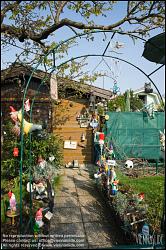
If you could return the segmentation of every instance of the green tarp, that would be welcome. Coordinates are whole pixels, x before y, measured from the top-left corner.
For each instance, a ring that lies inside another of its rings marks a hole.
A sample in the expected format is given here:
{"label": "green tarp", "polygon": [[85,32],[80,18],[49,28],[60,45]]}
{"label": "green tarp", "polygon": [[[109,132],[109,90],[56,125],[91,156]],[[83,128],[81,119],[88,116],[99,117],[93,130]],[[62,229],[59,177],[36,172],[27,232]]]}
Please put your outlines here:
{"label": "green tarp", "polygon": [[124,159],[127,157],[131,158],[154,159],[158,159],[162,158],[161,146],[160,143],[160,136],[159,131],[163,131],[165,127],[165,112],[154,112],[154,117],[152,120],[145,112],[108,112],[109,120],[105,122],[104,132],[108,142],[112,141],[113,142],[116,158],[120,159]]}

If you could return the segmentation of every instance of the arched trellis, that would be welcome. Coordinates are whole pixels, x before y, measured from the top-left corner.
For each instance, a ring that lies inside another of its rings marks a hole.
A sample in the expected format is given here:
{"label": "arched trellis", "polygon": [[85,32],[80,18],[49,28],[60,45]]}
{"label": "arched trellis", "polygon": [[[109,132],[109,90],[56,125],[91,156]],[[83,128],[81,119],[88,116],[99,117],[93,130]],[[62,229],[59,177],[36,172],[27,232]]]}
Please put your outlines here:
{"label": "arched trellis", "polygon": [[[85,57],[99,57],[112,58],[117,59],[126,63],[132,66],[138,70],[146,76],[154,86],[156,89],[161,99],[162,104],[164,105],[162,97],[157,87],[150,77],[149,75],[148,75],[141,69],[137,66],[123,59],[117,57],[105,55],[105,51],[103,54],[90,54],[79,56],[69,59],[57,66],[55,66],[55,54],[58,48],[64,44],[76,38],[80,38],[89,34],[104,33],[112,32],[114,34],[113,35],[117,33],[123,35],[131,36],[131,37],[139,39],[143,41],[147,41],[145,39],[135,36],[137,35],[133,35],[123,32],[116,31],[112,30],[114,31],[94,31],[87,33],[82,33],[72,37],[66,40],[61,42],[51,50],[43,57],[41,58],[36,66],[33,70],[27,82],[24,92],[22,104],[22,111],[21,132],[21,142],[20,163],[20,234],[22,234],[22,225],[23,227],[22,220],[22,177],[23,157],[24,136],[23,129],[24,124],[23,118],[24,120],[24,103],[26,99],[26,96],[29,85],[31,80],[34,73],[42,62],[51,54],[53,54],[53,66],[51,71],[50,74],[57,69],[61,67],[69,62]],[[30,221],[32,224],[32,208],[31,189],[31,185],[32,177],[31,172],[32,158],[31,151],[31,147],[30,145],[29,154],[29,163],[30,183]],[[30,122],[32,119],[32,115],[33,105],[35,100],[36,94],[33,99],[33,100],[30,111]],[[45,76],[42,81],[37,90],[37,92],[38,92],[41,86],[45,81],[48,77]],[[29,135],[30,141],[31,143],[31,132]]]}

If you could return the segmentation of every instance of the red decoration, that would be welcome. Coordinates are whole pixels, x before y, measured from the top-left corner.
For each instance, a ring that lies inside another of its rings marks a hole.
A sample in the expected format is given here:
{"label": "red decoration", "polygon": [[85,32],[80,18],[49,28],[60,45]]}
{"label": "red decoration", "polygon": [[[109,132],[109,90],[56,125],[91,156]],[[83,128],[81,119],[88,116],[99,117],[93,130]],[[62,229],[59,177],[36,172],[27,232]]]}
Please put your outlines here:
{"label": "red decoration", "polygon": [[10,108],[10,112],[13,113],[13,112],[17,112],[12,106],[8,107]]}
{"label": "red decoration", "polygon": [[104,133],[100,133],[99,136],[99,140],[104,140]]}
{"label": "red decoration", "polygon": [[19,157],[18,156],[19,151],[18,148],[14,148],[13,152],[13,156],[15,157]]}
{"label": "red decoration", "polygon": [[143,192],[138,194],[139,199],[143,200],[145,195],[144,194]]}
{"label": "red decoration", "polygon": [[12,192],[10,190],[8,193],[8,197],[11,198],[12,194]]}

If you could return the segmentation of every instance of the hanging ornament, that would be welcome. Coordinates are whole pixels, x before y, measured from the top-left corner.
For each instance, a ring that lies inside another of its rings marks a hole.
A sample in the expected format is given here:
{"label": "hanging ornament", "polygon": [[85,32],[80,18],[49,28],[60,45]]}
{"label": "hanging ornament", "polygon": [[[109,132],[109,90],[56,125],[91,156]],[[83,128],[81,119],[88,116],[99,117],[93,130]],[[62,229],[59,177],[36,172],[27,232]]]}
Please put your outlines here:
{"label": "hanging ornament", "polygon": [[116,49],[124,48],[124,43],[119,43],[121,42],[116,41],[115,46]]}
{"label": "hanging ornament", "polygon": [[82,132],[81,139],[82,142],[85,141],[85,134],[83,133]]}
{"label": "hanging ornament", "polygon": [[16,146],[13,150],[13,155],[14,157],[18,157],[19,151],[17,147]]}
{"label": "hanging ornament", "polygon": [[120,89],[117,85],[117,82],[114,82],[113,90],[113,94],[115,94],[116,95],[119,91],[120,93]]}
{"label": "hanging ornament", "polygon": [[30,109],[30,103],[29,98],[26,102],[25,100],[24,107],[24,108],[27,113]]}

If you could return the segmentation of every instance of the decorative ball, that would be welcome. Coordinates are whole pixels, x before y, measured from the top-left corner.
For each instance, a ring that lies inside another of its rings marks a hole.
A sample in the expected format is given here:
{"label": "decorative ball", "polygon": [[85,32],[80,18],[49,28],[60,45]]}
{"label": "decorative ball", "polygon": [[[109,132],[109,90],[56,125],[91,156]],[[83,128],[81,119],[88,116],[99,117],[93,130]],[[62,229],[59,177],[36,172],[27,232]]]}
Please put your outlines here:
{"label": "decorative ball", "polygon": [[105,115],[105,120],[109,120],[109,115]]}
{"label": "decorative ball", "polygon": [[125,168],[129,169],[133,168],[133,162],[131,160],[127,160],[125,163]]}

